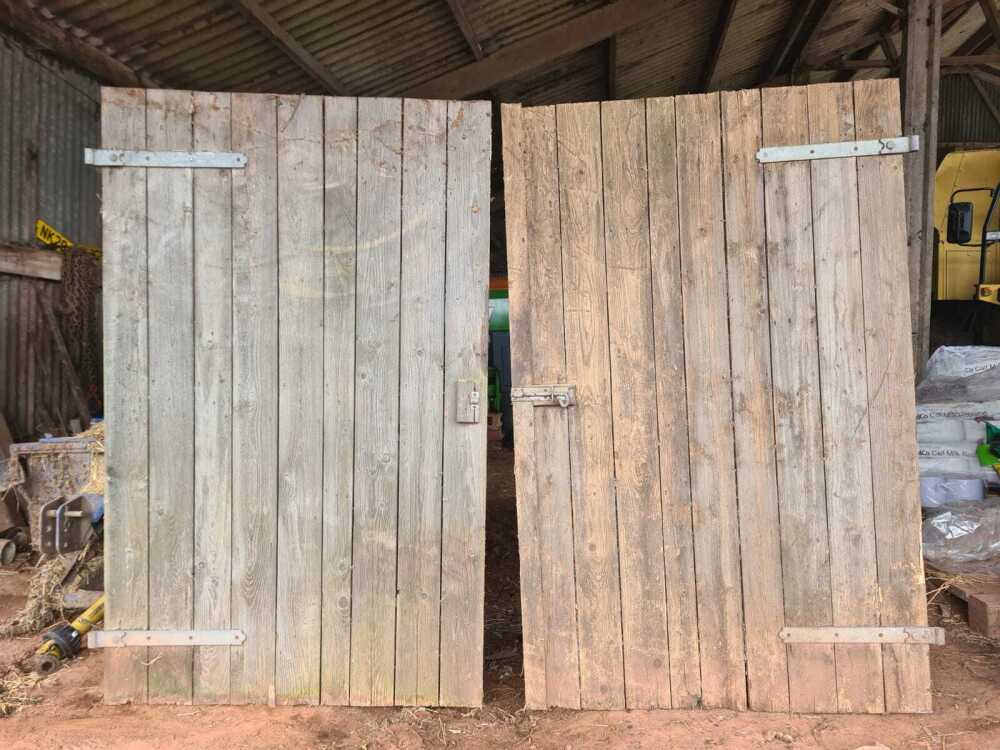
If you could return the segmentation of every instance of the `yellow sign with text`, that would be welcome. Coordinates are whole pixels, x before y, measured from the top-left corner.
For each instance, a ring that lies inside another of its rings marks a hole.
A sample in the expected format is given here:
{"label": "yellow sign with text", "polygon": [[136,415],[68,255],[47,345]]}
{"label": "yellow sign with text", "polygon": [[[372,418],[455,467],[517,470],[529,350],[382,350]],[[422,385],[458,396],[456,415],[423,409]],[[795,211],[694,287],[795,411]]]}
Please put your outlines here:
{"label": "yellow sign with text", "polygon": [[44,245],[54,249],[61,250],[69,248],[75,248],[81,251],[89,253],[100,259],[101,253],[99,248],[89,245],[82,245],[75,243],[67,237],[41,219],[37,219],[35,223],[35,233],[36,239]]}

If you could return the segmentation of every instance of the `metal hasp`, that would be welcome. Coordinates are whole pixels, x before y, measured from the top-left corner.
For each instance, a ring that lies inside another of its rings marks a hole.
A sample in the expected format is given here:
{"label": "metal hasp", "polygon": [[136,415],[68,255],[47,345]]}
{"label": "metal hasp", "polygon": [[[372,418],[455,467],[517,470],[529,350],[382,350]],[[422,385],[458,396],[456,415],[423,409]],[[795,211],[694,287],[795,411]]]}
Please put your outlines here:
{"label": "metal hasp", "polygon": [[515,387],[511,389],[511,401],[516,402],[527,402],[535,406],[558,406],[562,408],[567,408],[576,404],[576,390],[575,385],[557,384],[553,385],[535,385]]}
{"label": "metal hasp", "polygon": [[165,647],[198,646],[232,646],[244,644],[246,637],[242,630],[97,630],[89,632],[88,648],[115,648],[149,646]]}
{"label": "metal hasp", "polygon": [[480,420],[481,394],[476,380],[457,380],[455,389],[456,399],[456,422],[464,424],[477,424]]}
{"label": "metal hasp", "polygon": [[61,496],[44,504],[39,512],[39,527],[40,531],[39,548],[42,554],[61,554],[82,549],[88,540],[92,531],[92,524],[103,516],[103,494],[82,494],[69,497]]}
{"label": "metal hasp", "polygon": [[945,630],[939,627],[924,627],[890,626],[888,627],[785,627],[779,633],[779,638],[786,643],[819,644],[836,644],[840,643],[855,644],[908,644],[945,645]]}
{"label": "metal hasp", "polygon": [[899,154],[911,152],[919,150],[919,136],[914,135],[858,141],[768,147],[760,149],[757,153],[757,160],[761,163],[769,163],[837,158]]}
{"label": "metal hasp", "polygon": [[244,153],[200,151],[189,152],[179,151],[157,151],[84,148],[84,164],[102,167],[141,167],[241,169],[247,165],[248,159]]}

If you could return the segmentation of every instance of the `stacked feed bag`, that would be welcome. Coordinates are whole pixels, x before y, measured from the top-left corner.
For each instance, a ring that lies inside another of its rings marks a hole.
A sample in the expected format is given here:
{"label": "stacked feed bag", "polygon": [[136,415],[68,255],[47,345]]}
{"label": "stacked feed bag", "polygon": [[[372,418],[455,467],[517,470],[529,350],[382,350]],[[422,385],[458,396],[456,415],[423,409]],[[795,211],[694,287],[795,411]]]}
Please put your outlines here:
{"label": "stacked feed bag", "polygon": [[923,500],[925,505],[938,505],[942,499],[968,500],[981,498],[983,482],[995,484],[1000,479],[992,468],[981,466],[976,455],[977,446],[986,440],[986,422],[1000,424],[1000,347],[942,347],[936,351],[928,364],[928,376],[917,388],[917,443]]}

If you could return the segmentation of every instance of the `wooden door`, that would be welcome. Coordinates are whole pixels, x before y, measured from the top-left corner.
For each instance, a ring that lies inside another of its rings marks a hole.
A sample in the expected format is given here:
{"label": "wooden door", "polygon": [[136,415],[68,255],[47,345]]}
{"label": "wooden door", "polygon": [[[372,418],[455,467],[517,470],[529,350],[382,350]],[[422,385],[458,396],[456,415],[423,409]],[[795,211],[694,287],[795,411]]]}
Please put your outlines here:
{"label": "wooden door", "polygon": [[[504,107],[503,128],[526,692],[527,707],[632,708],[711,706],[772,711],[843,712],[922,712],[931,708],[927,644],[879,645],[879,627],[925,626],[907,295],[902,155],[759,164],[756,154],[764,146],[867,140],[900,134],[898,85],[894,80],[862,82],[534,108]],[[842,645],[820,642],[834,627],[859,627],[871,641]],[[780,635],[785,627],[813,629],[817,642],[786,643]],[[569,396],[545,399],[546,388]]]}
{"label": "wooden door", "polygon": [[108,485],[106,527],[107,628],[131,630],[241,630],[247,639],[239,646],[119,648],[105,651],[105,697],[109,702],[308,703],[367,705],[479,705],[482,697],[486,416],[474,404],[485,393],[489,240],[490,109],[488,103],[104,89],[102,99],[103,146],[129,150],[239,152],[248,158],[243,169],[112,167],[103,169]]}

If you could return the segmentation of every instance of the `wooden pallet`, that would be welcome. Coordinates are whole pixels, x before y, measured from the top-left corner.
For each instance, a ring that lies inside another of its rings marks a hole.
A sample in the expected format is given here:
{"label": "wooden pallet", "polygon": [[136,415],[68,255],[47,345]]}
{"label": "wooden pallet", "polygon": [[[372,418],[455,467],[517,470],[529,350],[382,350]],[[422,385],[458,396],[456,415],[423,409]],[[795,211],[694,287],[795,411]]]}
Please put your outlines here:
{"label": "wooden pallet", "polygon": [[[960,579],[950,584],[947,591],[966,603],[969,627],[972,631],[987,637],[1000,639],[1000,582],[966,581]],[[928,571],[928,580],[933,584],[942,581],[932,571]]]}

